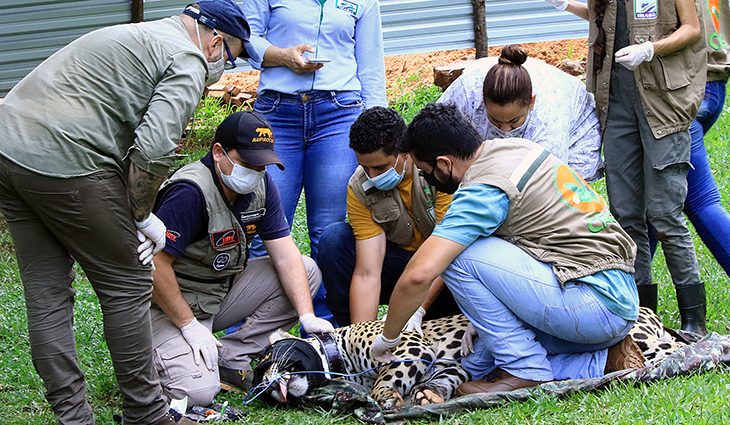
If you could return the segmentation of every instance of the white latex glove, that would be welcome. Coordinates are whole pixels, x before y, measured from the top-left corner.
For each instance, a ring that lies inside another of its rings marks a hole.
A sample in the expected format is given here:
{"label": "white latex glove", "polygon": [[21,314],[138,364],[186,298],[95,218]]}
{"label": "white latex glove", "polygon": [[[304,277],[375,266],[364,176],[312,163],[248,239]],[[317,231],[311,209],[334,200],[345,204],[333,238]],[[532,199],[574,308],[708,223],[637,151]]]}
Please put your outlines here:
{"label": "white latex glove", "polygon": [[152,240],[148,238],[139,230],[137,230],[137,237],[140,243],[138,247],[137,251],[139,255],[138,257],[141,263],[144,265],[151,263],[154,255],[153,253],[155,244]]}
{"label": "white latex glove", "polygon": [[626,46],[615,53],[615,61],[631,71],[635,70],[643,62],[652,60],[654,53],[653,42],[644,42],[644,43]]}
{"label": "white latex glove", "polygon": [[300,322],[302,327],[308,333],[327,333],[334,332],[334,328],[332,324],[326,320],[317,317],[312,313],[306,313],[299,317]]}
{"label": "white latex glove", "polygon": [[193,318],[191,322],[179,329],[183,336],[192,349],[194,357],[195,364],[199,366],[201,357],[205,363],[206,367],[212,371],[217,367],[218,359],[218,347],[223,346],[214,336],[210,330]]}
{"label": "white latex glove", "polygon": [[373,359],[378,362],[383,363],[389,363],[397,359],[392,352],[392,350],[401,342],[401,335],[392,340],[385,338],[382,333],[377,335],[375,339],[371,350]]}
{"label": "white latex glove", "polygon": [[462,338],[461,353],[462,357],[465,357],[472,353],[474,349],[474,340],[477,333],[475,329],[470,322],[465,333]]}
{"label": "white latex glove", "polygon": [[550,4],[559,10],[564,11],[567,9],[568,5],[568,0],[543,0],[546,2]]}
{"label": "white latex glove", "polygon": [[423,333],[421,328],[422,324],[422,320],[426,313],[426,310],[420,305],[416,312],[411,316],[406,324],[403,329],[403,331],[412,331],[417,332],[423,336]]}
{"label": "white latex glove", "polygon": [[[152,253],[154,255],[160,252],[164,248],[166,240],[166,226],[157,216],[151,213],[145,220],[135,223],[138,230],[145,236],[153,242],[154,246]],[[141,254],[145,249],[141,244],[137,251]],[[144,245],[145,242],[141,241]],[[141,260],[142,255],[140,255]]]}

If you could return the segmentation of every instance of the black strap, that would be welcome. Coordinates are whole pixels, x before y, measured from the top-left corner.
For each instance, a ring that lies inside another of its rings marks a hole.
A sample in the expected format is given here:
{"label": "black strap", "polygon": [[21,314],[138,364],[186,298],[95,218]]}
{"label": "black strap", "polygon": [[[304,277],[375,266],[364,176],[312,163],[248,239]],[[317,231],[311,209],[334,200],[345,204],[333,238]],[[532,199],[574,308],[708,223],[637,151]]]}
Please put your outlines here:
{"label": "black strap", "polygon": [[312,333],[311,335],[318,340],[328,362],[330,371],[337,373],[345,373],[344,362],[332,333]]}

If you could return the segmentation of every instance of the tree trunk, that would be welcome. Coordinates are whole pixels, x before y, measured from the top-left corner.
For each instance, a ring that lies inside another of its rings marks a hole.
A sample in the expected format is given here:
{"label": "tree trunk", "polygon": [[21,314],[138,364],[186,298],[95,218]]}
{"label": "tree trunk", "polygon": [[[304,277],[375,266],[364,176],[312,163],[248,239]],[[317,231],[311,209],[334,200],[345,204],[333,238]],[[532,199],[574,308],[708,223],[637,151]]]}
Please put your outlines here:
{"label": "tree trunk", "polygon": [[476,52],[476,58],[486,57],[488,54],[488,44],[486,20],[486,0],[472,0],[473,12],[474,35]]}
{"label": "tree trunk", "polygon": [[144,21],[144,0],[132,0],[131,15],[131,23],[138,23]]}

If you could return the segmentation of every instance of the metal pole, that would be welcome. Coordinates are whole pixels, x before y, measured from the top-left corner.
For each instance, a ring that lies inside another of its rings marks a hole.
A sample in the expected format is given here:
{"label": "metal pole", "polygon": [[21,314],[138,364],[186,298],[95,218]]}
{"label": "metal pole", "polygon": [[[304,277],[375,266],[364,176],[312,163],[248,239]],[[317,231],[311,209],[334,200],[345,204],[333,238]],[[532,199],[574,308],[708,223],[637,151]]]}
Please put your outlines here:
{"label": "metal pole", "polygon": [[488,44],[486,18],[486,0],[472,0],[473,13],[474,36],[476,52],[476,58],[486,57],[488,54]]}
{"label": "metal pole", "polygon": [[136,23],[144,21],[144,0],[132,0],[131,15],[131,22]]}

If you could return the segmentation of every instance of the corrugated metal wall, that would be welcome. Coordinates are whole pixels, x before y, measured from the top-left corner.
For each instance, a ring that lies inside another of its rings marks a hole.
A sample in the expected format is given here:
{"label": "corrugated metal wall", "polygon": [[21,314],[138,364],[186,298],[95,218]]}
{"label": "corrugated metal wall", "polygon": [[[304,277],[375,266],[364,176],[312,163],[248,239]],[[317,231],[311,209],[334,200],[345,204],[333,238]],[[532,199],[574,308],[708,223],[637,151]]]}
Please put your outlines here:
{"label": "corrugated metal wall", "polygon": [[[131,0],[26,0],[22,2],[0,0],[0,74],[0,96],[4,95],[19,80],[44,59],[63,46],[84,33],[108,25],[129,22],[131,15]],[[380,0],[386,55],[391,55],[473,47],[474,43],[471,0]],[[556,11],[542,0],[487,0],[487,23],[489,46],[513,43],[578,38],[587,36],[587,24],[571,14]],[[144,0],[145,20],[153,20],[179,13],[191,0]],[[247,69],[243,64],[237,70]]]}

